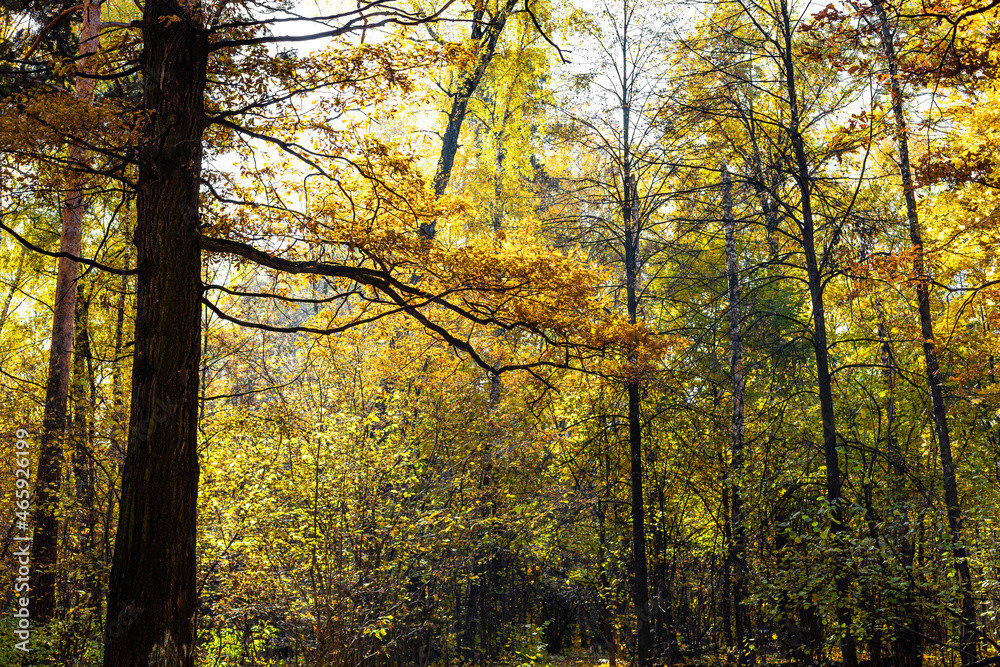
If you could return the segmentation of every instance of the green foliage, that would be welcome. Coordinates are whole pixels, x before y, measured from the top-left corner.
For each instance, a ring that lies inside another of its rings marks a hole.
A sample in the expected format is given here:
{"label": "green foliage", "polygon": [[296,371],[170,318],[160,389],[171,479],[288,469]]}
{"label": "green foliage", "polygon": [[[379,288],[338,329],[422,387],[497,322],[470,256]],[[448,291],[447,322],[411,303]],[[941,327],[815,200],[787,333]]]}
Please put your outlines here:
{"label": "green foliage", "polygon": [[261,624],[242,631],[225,627],[218,630],[208,630],[208,638],[200,648],[199,663],[213,667],[227,667],[250,664],[266,667],[281,665],[279,660],[263,658],[277,632],[275,628]]}

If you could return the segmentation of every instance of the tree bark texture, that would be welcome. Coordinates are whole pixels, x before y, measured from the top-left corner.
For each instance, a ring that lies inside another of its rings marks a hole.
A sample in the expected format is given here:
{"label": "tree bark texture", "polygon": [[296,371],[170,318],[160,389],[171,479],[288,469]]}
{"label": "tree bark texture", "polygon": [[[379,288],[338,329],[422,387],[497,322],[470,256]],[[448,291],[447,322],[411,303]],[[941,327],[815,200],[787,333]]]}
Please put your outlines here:
{"label": "tree bark texture", "polygon": [[199,471],[196,445],[200,343],[200,255],[197,223],[208,46],[197,4],[181,5],[163,0],[146,0],[143,19],[143,95],[149,118],[140,148],[136,235],[137,267],[135,338],[131,408],[127,449],[123,470],[119,522],[109,586],[104,667],[194,667],[195,647],[196,575],[196,505]]}

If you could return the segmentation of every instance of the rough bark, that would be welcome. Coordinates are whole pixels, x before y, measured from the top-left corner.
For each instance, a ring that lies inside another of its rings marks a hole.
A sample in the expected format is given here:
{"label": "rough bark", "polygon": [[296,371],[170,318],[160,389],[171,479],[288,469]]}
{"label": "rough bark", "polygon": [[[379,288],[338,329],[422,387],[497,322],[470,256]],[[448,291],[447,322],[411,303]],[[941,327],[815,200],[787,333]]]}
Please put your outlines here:
{"label": "rough bark", "polygon": [[[36,507],[32,548],[32,561],[35,571],[32,583],[32,610],[36,621],[45,622],[52,619],[56,610],[55,584],[58,555],[58,506],[63,465],[62,442],[67,426],[67,405],[69,389],[79,263],[64,257],[58,260],[49,362],[37,474]],[[66,187],[61,219],[60,251],[76,256],[80,255],[83,216],[85,204],[80,167],[86,159],[86,151],[75,143],[68,147],[64,179]],[[93,98],[95,80],[87,75],[93,74],[91,56],[98,51],[101,22],[101,3],[97,0],[84,0],[77,77],[73,95],[76,100],[88,102]]]}
{"label": "rough bark", "polygon": [[163,0],[146,0],[143,18],[143,97],[149,118],[140,147],[135,243],[137,254],[135,349],[132,377],[132,399],[126,457],[123,467],[119,521],[109,588],[104,667],[193,667],[195,652],[196,564],[196,504],[198,480],[197,431],[200,336],[200,255],[197,223],[208,46],[197,4],[182,6]]}
{"label": "rough bark", "polygon": [[917,296],[926,378],[932,402],[932,412],[942,471],[943,488],[955,569],[962,591],[962,630],[960,640],[960,651],[963,666],[976,661],[978,626],[976,605],[972,590],[971,577],[963,535],[963,519],[959,499],[956,467],[953,459],[947,415],[933,328],[933,318],[930,307],[929,274],[927,269],[909,158],[908,133],[903,105],[903,94],[899,79],[898,60],[883,1],[874,0],[873,5],[877,13],[881,43],[888,67],[891,102],[895,124],[900,175],[902,181],[910,240],[913,250],[913,280]]}
{"label": "rough bark", "polygon": [[[831,514],[831,533],[839,543],[846,532],[845,519],[845,502],[842,495],[843,480],[840,468],[831,375],[829,363],[829,348],[825,318],[824,286],[816,252],[815,225],[811,202],[812,182],[800,122],[792,46],[792,30],[787,1],[781,0],[780,5],[783,43],[782,56],[789,115],[788,135],[795,158],[795,177],[800,195],[801,215],[800,232],[813,318],[812,339],[816,363],[817,384],[823,435],[824,458],[826,466],[826,494]],[[858,667],[856,644],[851,632],[852,617],[847,602],[850,583],[846,572],[841,568],[835,582],[839,600],[836,615],[842,638],[840,643],[844,667]]]}
{"label": "rough bark", "polygon": [[752,639],[752,630],[749,625],[745,601],[747,576],[746,557],[746,544],[740,483],[743,475],[745,434],[744,417],[744,382],[742,352],[742,321],[740,306],[739,274],[735,241],[735,221],[733,212],[731,179],[727,167],[722,165],[722,199],[728,285],[728,310],[729,364],[732,392],[731,441],[732,454],[729,483],[727,489],[729,493],[731,530],[730,555],[733,568],[732,597],[739,665],[748,665],[753,662]]}

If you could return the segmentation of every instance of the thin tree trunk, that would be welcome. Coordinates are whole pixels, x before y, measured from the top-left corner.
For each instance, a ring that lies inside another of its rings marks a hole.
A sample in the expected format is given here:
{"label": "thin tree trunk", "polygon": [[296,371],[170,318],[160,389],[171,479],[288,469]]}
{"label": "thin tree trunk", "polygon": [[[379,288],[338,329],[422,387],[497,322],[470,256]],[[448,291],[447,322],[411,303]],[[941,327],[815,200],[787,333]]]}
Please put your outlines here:
{"label": "thin tree trunk", "polygon": [[73,405],[73,467],[75,480],[76,500],[81,511],[84,527],[80,548],[83,553],[89,554],[93,546],[92,540],[96,521],[94,513],[94,492],[95,472],[91,447],[93,432],[91,410],[94,398],[92,370],[92,364],[88,364],[91,355],[89,336],[89,300],[82,293],[78,295],[76,313],[73,382],[71,393]]}
{"label": "thin tree trunk", "polygon": [[[606,447],[604,458],[604,485],[602,493],[602,499],[597,502],[596,509],[598,528],[598,540],[600,561],[602,565],[600,572],[601,591],[612,591],[612,586],[607,569],[611,561],[606,528],[606,509],[609,504],[608,497],[613,486],[611,478],[611,464],[610,455]],[[617,667],[617,638],[612,616],[613,610],[603,598],[603,592],[599,597],[601,605],[601,630],[604,636],[608,652],[610,667]],[[602,433],[606,425],[603,415],[601,421]]]}
{"label": "thin tree trunk", "polygon": [[[723,582],[720,605],[720,613],[723,624],[723,640],[726,647],[739,646],[739,643],[734,641],[733,628],[733,604],[734,600],[733,581],[734,577],[733,552],[732,510],[730,504],[730,482],[724,478],[721,491],[722,520],[724,551],[722,573]],[[720,449],[719,454],[720,469],[725,470],[726,466],[724,452]],[[727,476],[732,474],[731,469]],[[713,602],[715,592],[713,589]]]}
{"label": "thin tree trunk", "polygon": [[96,394],[96,381],[94,376],[89,333],[89,313],[90,299],[84,295],[81,289],[77,299],[73,364],[73,380],[70,391],[70,396],[73,407],[73,441],[72,460],[80,533],[77,548],[88,567],[84,577],[85,587],[84,605],[97,605],[99,613],[101,606],[100,578],[95,550],[95,535],[98,518],[96,502],[96,468],[93,453],[94,429],[92,408]]}
{"label": "thin tree trunk", "polygon": [[741,490],[744,462],[745,427],[744,422],[744,383],[742,353],[742,319],[740,309],[739,276],[735,240],[735,223],[732,201],[732,185],[727,167],[722,165],[722,198],[728,284],[728,330],[730,346],[729,355],[732,392],[732,416],[731,420],[732,458],[728,490],[730,495],[732,540],[729,546],[734,575],[732,586],[732,594],[737,646],[740,666],[753,663],[752,640],[745,603],[747,574],[746,565],[746,545]]}
{"label": "thin tree trunk", "polygon": [[101,557],[97,551],[96,535],[98,518],[97,503],[97,468],[94,457],[94,429],[93,408],[97,390],[93,359],[90,348],[90,297],[85,297],[81,292],[76,301],[76,329],[73,353],[73,371],[74,385],[71,389],[73,405],[73,475],[76,479],[76,499],[83,533],[79,539],[79,550],[87,564],[87,571],[84,577],[86,596],[85,605],[96,607],[99,619],[104,605],[99,564]]}
{"label": "thin tree trunk", "polygon": [[128,445],[123,469],[119,521],[109,588],[104,667],[194,667],[195,649],[196,573],[196,504],[199,473],[197,447],[198,385],[200,348],[200,251],[197,225],[208,45],[206,34],[199,29],[201,11],[196,3],[181,6],[165,0],[146,0],[142,24],[144,105],[150,115],[139,151],[136,244],[138,273],[136,294],[135,349]]}
{"label": "thin tree trunk", "polygon": [[913,251],[913,272],[917,298],[926,375],[932,402],[932,411],[942,470],[943,489],[955,569],[962,592],[962,630],[960,640],[960,651],[963,665],[976,662],[978,628],[977,613],[963,533],[963,519],[959,500],[956,467],[953,460],[947,416],[930,306],[929,277],[926,265],[908,151],[908,133],[903,105],[903,93],[899,82],[898,61],[885,9],[882,0],[872,0],[878,16],[881,41],[888,65],[892,109],[895,122],[900,173],[906,207],[909,234]]}
{"label": "thin tree trunk", "polygon": [[[790,118],[788,133],[796,160],[795,177],[799,187],[802,215],[801,230],[810,299],[813,312],[813,342],[817,371],[817,382],[823,435],[827,500],[831,508],[831,532],[838,542],[842,542],[846,532],[842,479],[839,460],[831,375],[829,365],[829,349],[825,319],[824,288],[816,253],[814,220],[811,205],[811,180],[800,124],[792,48],[792,32],[787,0],[781,0],[780,6],[784,46],[782,56]],[[857,667],[857,651],[851,629],[852,615],[847,601],[850,583],[847,573],[839,568],[835,583],[839,599],[836,612],[837,621],[842,638],[840,644],[845,667]]]}
{"label": "thin tree trunk", "polygon": [[899,555],[900,564],[906,574],[907,588],[902,602],[906,619],[904,626],[894,639],[893,662],[896,667],[920,667],[922,663],[922,638],[919,628],[919,618],[915,603],[917,592],[914,585],[913,570],[915,547],[910,532],[908,508],[905,503],[905,489],[908,478],[905,457],[895,432],[896,413],[895,396],[898,367],[891,340],[887,319],[881,297],[875,296],[875,307],[878,319],[877,331],[881,344],[882,373],[886,389],[886,434],[885,439],[890,468],[890,501],[898,515],[891,520],[888,535]]}
{"label": "thin tree trunk", "polygon": [[[458,148],[461,129],[467,114],[468,106],[495,55],[499,39],[507,21],[517,4],[517,0],[506,0],[498,8],[495,16],[489,16],[483,8],[477,9],[473,16],[471,39],[476,45],[476,61],[470,70],[462,73],[457,84],[451,94],[451,106],[442,140],[442,146],[433,181],[434,192],[438,196],[443,195],[448,187]],[[421,227],[421,232],[426,238],[433,239],[436,232],[436,221]]]}
{"label": "thin tree trunk", "polygon": [[[648,572],[644,516],[643,467],[640,388],[637,380],[630,380],[626,386],[628,405],[632,541],[632,587],[637,636],[637,667],[650,667],[652,660],[652,639],[648,600]],[[621,40],[622,67],[621,76],[622,134],[621,177],[622,193],[621,210],[624,238],[627,309],[630,323],[636,324],[638,311],[638,252],[641,225],[637,186],[633,169],[631,149],[630,118],[632,91],[628,70],[628,30],[630,15],[628,3],[623,1],[623,18]],[[636,361],[633,355],[629,362]]]}
{"label": "thin tree trunk", "polygon": [[[637,622],[637,663],[639,667],[649,667],[652,657],[652,646],[648,602],[648,574],[644,517],[643,472],[641,425],[641,401],[638,381],[630,381],[627,386],[630,458],[631,514],[632,529],[633,591],[634,606]],[[624,117],[625,135],[624,186],[625,196],[622,209],[626,249],[626,282],[627,306],[630,323],[635,324],[637,320],[638,229],[636,191],[630,169],[630,160],[628,145],[628,108],[626,104],[623,113]]]}
{"label": "thin tree trunk", "polygon": [[[58,553],[58,528],[57,507],[59,500],[63,459],[62,449],[67,423],[67,405],[69,389],[78,271],[78,263],[65,257],[58,260],[48,375],[37,472],[36,510],[32,560],[36,572],[32,582],[33,595],[32,608],[35,618],[42,623],[52,619],[56,610],[55,582]],[[86,159],[86,151],[75,143],[68,147],[67,164],[64,174],[66,188],[61,220],[60,251],[76,256],[80,254],[83,216],[85,205],[80,167]],[[78,71],[73,97],[77,100],[88,102],[92,99],[95,85],[91,56],[98,51],[101,22],[101,0],[86,0],[83,4],[83,21],[81,26]]]}
{"label": "thin tree trunk", "polygon": [[[125,399],[125,391],[121,366],[124,348],[125,311],[126,301],[129,285],[127,276],[123,275],[120,280],[119,290],[115,313],[114,348],[114,364],[112,372],[112,401],[114,409],[114,420],[115,424],[113,442],[116,449],[116,454],[124,452],[127,437]],[[127,249],[123,264],[127,270],[130,258]],[[114,472],[118,473],[118,463],[120,459],[116,455]]]}
{"label": "thin tree trunk", "polygon": [[14,278],[12,282],[5,298],[3,307],[0,311],[0,332],[2,332],[10,313],[10,308],[14,295],[18,289],[24,273],[25,258],[27,253],[27,249],[22,247],[15,272]]}

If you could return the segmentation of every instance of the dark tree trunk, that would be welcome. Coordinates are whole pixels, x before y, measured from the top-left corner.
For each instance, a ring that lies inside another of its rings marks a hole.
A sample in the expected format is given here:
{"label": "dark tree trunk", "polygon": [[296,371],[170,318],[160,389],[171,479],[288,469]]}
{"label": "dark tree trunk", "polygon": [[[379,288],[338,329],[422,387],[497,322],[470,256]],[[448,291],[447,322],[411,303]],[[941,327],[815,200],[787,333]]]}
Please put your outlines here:
{"label": "dark tree trunk", "polygon": [[[605,450],[604,461],[604,482],[602,494],[603,498],[597,502],[596,509],[598,528],[598,539],[600,562],[604,564],[599,574],[602,591],[608,591],[612,590],[611,580],[608,572],[608,568],[611,561],[606,528],[606,516],[610,493],[613,483],[611,475],[611,465],[610,454]],[[601,594],[599,596],[601,607],[600,627],[608,650],[609,667],[617,667],[617,653],[618,643],[612,619],[614,611]],[[606,424],[601,417],[602,427]]]}
{"label": "dark tree trunk", "polygon": [[[632,381],[627,384],[630,464],[633,597],[637,623],[637,658],[639,667],[647,667],[651,664],[652,648],[648,601],[648,574],[644,517],[643,470],[640,388],[638,382]],[[622,213],[625,231],[626,257],[626,281],[627,305],[630,323],[635,324],[637,320],[638,226],[636,193],[629,167],[627,142],[624,176],[625,194]],[[628,110],[626,106],[624,113],[626,129],[628,126]]]}
{"label": "dark tree trunk", "polygon": [[[73,382],[71,388],[71,396],[73,407],[73,450],[72,461],[75,480],[76,499],[82,523],[82,532],[78,541],[80,551],[88,561],[93,557],[95,528],[97,521],[95,497],[96,468],[92,452],[93,432],[92,407],[96,391],[90,347],[89,326],[89,299],[83,295],[81,290],[77,300],[76,311]],[[91,569],[87,576],[88,593],[93,600],[97,598],[95,570]]]}
{"label": "dark tree trunk", "polygon": [[746,559],[746,544],[740,483],[743,475],[745,430],[744,421],[744,383],[742,353],[742,319],[740,309],[739,275],[735,241],[735,223],[732,201],[732,183],[727,168],[723,164],[722,171],[723,194],[722,198],[728,284],[728,332],[730,345],[729,362],[732,391],[732,416],[731,421],[732,457],[729,483],[727,487],[730,497],[731,522],[730,559],[734,576],[731,587],[739,665],[747,665],[753,662],[752,641],[752,631],[749,626],[745,601],[747,576]]}
{"label": "dark tree trunk", "polygon": [[[114,413],[113,443],[116,451],[115,466],[116,474],[124,451],[127,438],[125,394],[124,380],[122,370],[122,363],[127,357],[123,355],[124,348],[126,299],[129,289],[129,281],[128,276],[123,275],[120,280],[118,297],[115,309],[114,348],[114,365],[112,371],[112,402]],[[123,265],[127,270],[130,260],[130,254],[126,245],[126,252]]]}
{"label": "dark tree trunk", "polygon": [[[637,636],[637,667],[650,667],[652,659],[652,636],[648,600],[648,572],[644,516],[643,465],[640,387],[638,381],[630,380],[626,386],[628,405],[632,541],[632,587]],[[640,230],[642,226],[636,179],[633,169],[631,126],[630,116],[633,92],[631,80],[627,70],[629,59],[628,29],[630,13],[627,3],[623,3],[623,18],[621,39],[622,69],[620,73],[622,115],[621,194],[621,212],[623,228],[627,309],[630,323],[635,324],[638,319],[638,286]],[[634,354],[630,361],[635,362]]]}
{"label": "dark tree trunk", "polygon": [[652,648],[648,601],[648,584],[647,561],[645,549],[646,539],[645,535],[643,495],[643,473],[639,384],[632,382],[627,387],[628,397],[629,433],[631,469],[630,473],[631,487],[632,539],[633,563],[633,593],[637,625],[637,641],[638,663],[639,667],[647,667],[651,664]]}
{"label": "dark tree trunk", "polygon": [[[734,642],[733,629],[733,567],[732,514],[730,504],[730,485],[724,481],[721,491],[721,500],[722,510],[721,514],[725,551],[723,561],[723,568],[722,597],[719,606],[723,624],[723,640],[727,647],[737,646],[739,642]],[[719,454],[720,469],[725,470],[726,464],[722,450]]]}
{"label": "dark tree trunk", "polygon": [[[447,189],[459,145],[461,129],[467,114],[468,105],[482,80],[496,52],[499,39],[509,17],[517,4],[517,0],[504,0],[503,4],[498,6],[496,15],[491,16],[483,9],[479,9],[474,13],[471,34],[471,40],[476,44],[476,60],[471,69],[461,74],[455,87],[450,94],[451,104],[445,130],[442,136],[442,146],[433,182],[434,191],[437,196],[443,195]],[[433,238],[435,234],[435,223],[431,223],[420,230],[428,238]]]}
{"label": "dark tree trunk", "polygon": [[[824,285],[816,253],[815,227],[811,201],[812,183],[800,123],[793,58],[791,21],[786,0],[781,0],[780,8],[781,12],[783,47],[782,58],[790,118],[787,130],[796,161],[795,177],[800,194],[802,219],[800,229],[813,317],[812,343],[814,347],[826,469],[826,496],[831,509],[831,533],[841,542],[846,532],[842,479],[840,468],[831,375],[829,365],[829,348],[825,318]],[[847,602],[850,584],[848,574],[840,568],[835,583],[839,598],[836,615],[842,638],[840,645],[845,667],[857,667],[857,650],[851,631],[852,615]]]}
{"label": "dark tree trunk", "polygon": [[927,382],[932,400],[932,411],[942,470],[943,487],[956,575],[962,590],[962,629],[960,639],[960,651],[963,665],[976,662],[978,628],[977,613],[963,533],[963,519],[959,501],[956,468],[953,460],[946,406],[944,398],[930,306],[929,277],[926,266],[908,151],[908,134],[903,105],[903,94],[898,77],[898,59],[884,6],[882,0],[874,0],[873,5],[878,15],[881,43],[888,64],[891,101],[896,128],[899,167],[905,199],[909,234],[914,253],[913,275],[916,291]]}
{"label": "dark tree trunk", "polygon": [[179,6],[164,0],[146,0],[143,21],[143,67],[144,103],[150,117],[140,149],[136,243],[138,272],[132,398],[127,451],[122,474],[121,508],[109,588],[104,667],[193,667],[195,654],[196,564],[196,505],[198,478],[197,422],[200,339],[200,256],[197,222],[208,43],[198,27],[201,15],[196,5]]}

